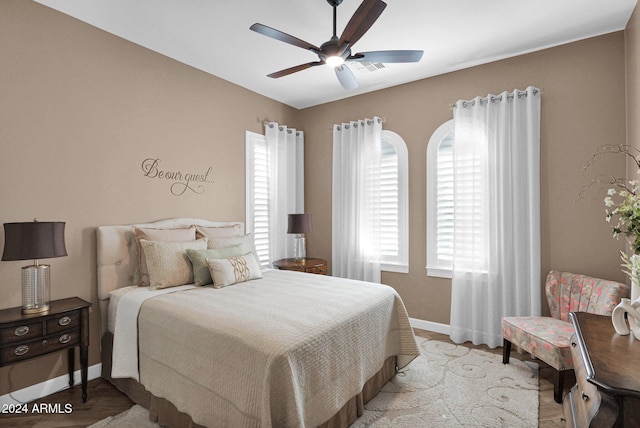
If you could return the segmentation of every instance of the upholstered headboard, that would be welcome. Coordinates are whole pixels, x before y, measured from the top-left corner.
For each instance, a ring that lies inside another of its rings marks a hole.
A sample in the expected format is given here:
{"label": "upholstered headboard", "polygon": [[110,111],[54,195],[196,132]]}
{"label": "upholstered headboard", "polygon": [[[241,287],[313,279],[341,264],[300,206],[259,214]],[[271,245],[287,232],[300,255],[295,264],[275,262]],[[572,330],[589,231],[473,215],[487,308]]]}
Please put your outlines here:
{"label": "upholstered headboard", "polygon": [[240,225],[241,230],[244,234],[244,222],[221,222],[192,218],[173,218],[150,223],[127,225],[103,226],[97,227],[97,283],[101,314],[104,325],[108,305],[109,293],[115,289],[136,284],[140,281],[140,276],[138,258],[138,252],[133,233],[133,226],[166,229],[185,227],[196,225],[207,227],[214,227],[234,225]]}

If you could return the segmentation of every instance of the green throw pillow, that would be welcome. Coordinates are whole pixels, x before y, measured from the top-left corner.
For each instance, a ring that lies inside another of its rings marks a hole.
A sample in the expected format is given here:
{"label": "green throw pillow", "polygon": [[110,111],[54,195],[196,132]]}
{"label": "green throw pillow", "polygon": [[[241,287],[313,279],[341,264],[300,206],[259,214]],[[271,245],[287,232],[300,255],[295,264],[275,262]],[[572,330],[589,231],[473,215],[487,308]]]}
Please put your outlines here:
{"label": "green throw pillow", "polygon": [[242,255],[243,251],[242,244],[217,249],[197,250],[187,250],[187,255],[191,261],[193,268],[194,282],[196,286],[201,286],[214,283],[213,282],[206,259],[228,258]]}

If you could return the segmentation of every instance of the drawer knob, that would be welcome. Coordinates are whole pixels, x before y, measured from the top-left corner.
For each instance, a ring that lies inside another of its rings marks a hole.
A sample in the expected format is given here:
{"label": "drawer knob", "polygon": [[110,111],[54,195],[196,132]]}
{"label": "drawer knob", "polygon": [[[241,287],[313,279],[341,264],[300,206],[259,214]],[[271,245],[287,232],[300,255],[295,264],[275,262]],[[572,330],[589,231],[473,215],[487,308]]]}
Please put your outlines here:
{"label": "drawer knob", "polygon": [[26,335],[29,331],[29,327],[27,326],[19,326],[21,327],[17,327],[14,331],[14,335],[17,336],[21,336]]}
{"label": "drawer knob", "polygon": [[71,335],[67,334],[64,334],[59,338],[59,342],[63,344],[65,344],[71,341]]}
{"label": "drawer knob", "polygon": [[70,324],[71,322],[71,318],[67,316],[65,316],[59,319],[58,323],[61,326],[66,326]]}
{"label": "drawer knob", "polygon": [[43,347],[47,347],[49,343],[47,339],[46,339],[42,341],[42,345]]}
{"label": "drawer knob", "polygon": [[589,396],[583,392],[581,392],[581,396],[584,401],[588,401],[589,400]]}
{"label": "drawer knob", "polygon": [[23,345],[19,346],[14,350],[14,354],[17,356],[22,356],[28,353],[29,349],[30,348],[26,345]]}

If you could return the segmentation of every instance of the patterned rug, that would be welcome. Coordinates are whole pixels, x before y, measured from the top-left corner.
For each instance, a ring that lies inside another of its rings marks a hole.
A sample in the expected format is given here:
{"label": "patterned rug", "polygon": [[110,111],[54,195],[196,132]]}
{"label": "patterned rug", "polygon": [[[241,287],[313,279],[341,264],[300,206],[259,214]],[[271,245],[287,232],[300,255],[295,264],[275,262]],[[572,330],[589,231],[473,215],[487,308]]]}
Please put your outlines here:
{"label": "patterned rug", "polygon": [[[365,413],[351,426],[355,428],[370,427],[374,428],[457,427],[538,427],[538,393],[539,381],[537,364],[511,358],[509,365],[502,365],[502,356],[463,346],[416,337],[422,354],[387,383],[376,397],[365,405]],[[96,428],[159,427],[148,420],[148,411],[137,405],[118,416],[108,418],[89,427]]]}
{"label": "patterned rug", "polygon": [[365,405],[365,412],[351,427],[400,427],[538,427],[539,388],[538,365],[512,358],[507,365],[502,364],[502,356],[453,344],[432,340],[417,338],[422,354],[387,383],[376,397]]}

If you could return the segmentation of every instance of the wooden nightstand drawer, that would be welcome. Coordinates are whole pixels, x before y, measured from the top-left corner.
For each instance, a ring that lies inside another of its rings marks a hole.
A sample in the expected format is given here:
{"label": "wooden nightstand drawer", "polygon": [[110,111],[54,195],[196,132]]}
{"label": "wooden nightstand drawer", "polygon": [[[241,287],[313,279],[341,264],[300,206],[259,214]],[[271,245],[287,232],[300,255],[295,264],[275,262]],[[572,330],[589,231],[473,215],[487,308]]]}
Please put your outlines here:
{"label": "wooden nightstand drawer", "polygon": [[42,327],[42,322],[34,321],[36,322],[26,322],[18,324],[14,324],[9,327],[0,328],[0,346],[12,343],[21,342],[40,337],[44,334]]}
{"label": "wooden nightstand drawer", "polygon": [[46,334],[52,334],[52,333],[78,327],[80,322],[80,316],[79,311],[74,311],[63,314],[47,320]]}
{"label": "wooden nightstand drawer", "polygon": [[79,343],[79,331],[71,331],[65,333],[48,336],[44,338],[1,348],[0,353],[0,364],[7,364],[25,360],[72,346],[77,346]]}

